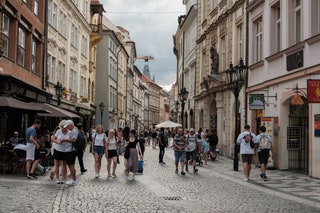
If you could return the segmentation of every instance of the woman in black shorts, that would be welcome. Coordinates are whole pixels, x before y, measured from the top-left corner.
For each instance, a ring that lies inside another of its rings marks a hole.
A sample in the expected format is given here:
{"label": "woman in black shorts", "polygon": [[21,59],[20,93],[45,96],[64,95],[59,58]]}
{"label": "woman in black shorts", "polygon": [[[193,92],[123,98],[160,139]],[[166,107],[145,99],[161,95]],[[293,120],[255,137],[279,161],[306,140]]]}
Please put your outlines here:
{"label": "woman in black shorts", "polygon": [[[110,129],[108,132],[107,144],[105,148],[106,149],[105,153],[107,160],[107,167],[108,177],[116,177],[116,173],[115,173],[117,165],[119,147],[117,139],[115,136],[115,131],[114,129]],[[110,172],[111,168],[111,164],[113,164],[112,171],[112,176]]]}

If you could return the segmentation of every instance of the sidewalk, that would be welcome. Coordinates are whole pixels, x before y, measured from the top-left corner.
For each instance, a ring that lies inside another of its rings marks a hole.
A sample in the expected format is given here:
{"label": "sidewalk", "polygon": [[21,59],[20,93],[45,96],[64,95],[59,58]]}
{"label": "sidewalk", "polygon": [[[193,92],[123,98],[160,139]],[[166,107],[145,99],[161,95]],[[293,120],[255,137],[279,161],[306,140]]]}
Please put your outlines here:
{"label": "sidewalk", "polygon": [[[289,171],[277,170],[267,170],[268,181],[263,181],[260,177],[260,168],[258,168],[252,163],[252,167],[249,184],[250,183],[254,185],[289,195],[299,198],[314,202],[320,203],[320,179],[313,178],[306,175]],[[244,176],[242,164],[239,158],[239,171],[233,171],[233,159],[228,158],[220,156],[217,160],[208,163],[213,166],[213,170],[219,173],[236,178],[242,180]]]}

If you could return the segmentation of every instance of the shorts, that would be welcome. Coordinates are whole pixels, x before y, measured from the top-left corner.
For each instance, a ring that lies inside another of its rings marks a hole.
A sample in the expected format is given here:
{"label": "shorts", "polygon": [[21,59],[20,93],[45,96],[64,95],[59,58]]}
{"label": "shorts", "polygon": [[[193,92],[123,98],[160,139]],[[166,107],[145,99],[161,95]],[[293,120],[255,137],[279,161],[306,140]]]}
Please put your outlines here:
{"label": "shorts", "polygon": [[189,151],[191,152],[186,151],[186,159],[188,160],[192,159],[190,160],[196,160],[197,158],[197,154],[196,150],[192,151]]}
{"label": "shorts", "polygon": [[260,151],[259,150],[258,155],[260,164],[264,164],[267,165],[269,156],[269,151],[271,150],[267,149],[264,149]]}
{"label": "shorts", "polygon": [[35,152],[36,146],[32,143],[27,143],[26,146],[26,160],[32,160],[32,162],[35,158]]}
{"label": "shorts", "polygon": [[66,160],[65,155],[66,157],[65,152],[58,151],[55,149],[54,148],[54,153],[53,157],[55,160],[64,161]]}
{"label": "shorts", "polygon": [[75,160],[77,155],[77,151],[72,151],[70,152],[65,152],[65,160],[67,165],[73,165],[75,164]]}
{"label": "shorts", "polygon": [[93,153],[96,155],[103,156],[104,154],[104,147],[102,146],[94,146],[93,149]]}
{"label": "shorts", "polygon": [[118,157],[117,150],[108,150],[108,158]]}
{"label": "shorts", "polygon": [[178,162],[184,162],[185,160],[185,153],[187,152],[183,151],[176,151],[175,149],[174,153],[175,159],[176,164]]}
{"label": "shorts", "polygon": [[252,164],[253,156],[253,154],[241,154],[242,159],[242,163],[243,163],[247,162],[248,164]]}

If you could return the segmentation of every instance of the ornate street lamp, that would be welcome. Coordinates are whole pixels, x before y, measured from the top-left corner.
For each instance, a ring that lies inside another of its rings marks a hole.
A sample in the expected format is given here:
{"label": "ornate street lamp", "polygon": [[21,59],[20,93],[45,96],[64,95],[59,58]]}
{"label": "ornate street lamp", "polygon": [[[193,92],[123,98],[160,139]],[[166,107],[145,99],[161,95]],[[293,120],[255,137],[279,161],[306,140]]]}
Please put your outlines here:
{"label": "ornate street lamp", "polygon": [[179,95],[178,93],[180,99],[181,105],[181,114],[182,124],[183,128],[185,128],[184,123],[184,111],[185,101],[187,100],[189,92],[187,91],[185,87],[183,87],[180,91]]}
{"label": "ornate street lamp", "polygon": [[227,84],[229,84],[231,90],[234,95],[235,99],[235,135],[234,143],[235,141],[234,148],[234,171],[238,171],[238,161],[239,145],[237,145],[237,138],[239,134],[240,130],[239,129],[240,125],[239,124],[239,102],[238,100],[241,89],[245,82],[247,74],[248,68],[248,67],[243,64],[243,59],[241,58],[240,57],[239,64],[234,67],[232,63],[231,63],[229,68],[226,72],[226,80]]}
{"label": "ornate street lamp", "polygon": [[176,115],[176,122],[178,122],[178,114],[179,104],[180,106],[178,99],[175,103]]}
{"label": "ornate street lamp", "polygon": [[58,81],[54,88],[55,88],[55,90],[57,98],[57,104],[59,107],[61,103],[62,91],[63,87],[62,89],[62,84]]}
{"label": "ornate street lamp", "polygon": [[99,105],[99,109],[101,114],[101,124],[102,126],[103,114],[105,106],[103,102],[102,101]]}

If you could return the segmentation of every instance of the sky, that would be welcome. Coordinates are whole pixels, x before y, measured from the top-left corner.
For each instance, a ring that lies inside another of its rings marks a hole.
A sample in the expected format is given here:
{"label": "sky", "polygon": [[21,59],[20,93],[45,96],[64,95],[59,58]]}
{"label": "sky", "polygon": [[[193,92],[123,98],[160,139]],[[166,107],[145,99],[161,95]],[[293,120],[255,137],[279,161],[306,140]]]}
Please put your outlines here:
{"label": "sky", "polygon": [[[137,56],[151,56],[155,59],[148,62],[151,79],[155,76],[155,82],[166,90],[170,90],[171,86],[176,81],[176,57],[173,52],[173,36],[176,32],[178,25],[178,16],[185,14],[185,5],[183,5],[182,0],[99,0],[103,5],[106,12],[104,15],[113,22],[114,25],[123,27],[129,32],[131,40],[135,41]],[[142,73],[146,62],[143,60],[136,60],[135,64]]]}

